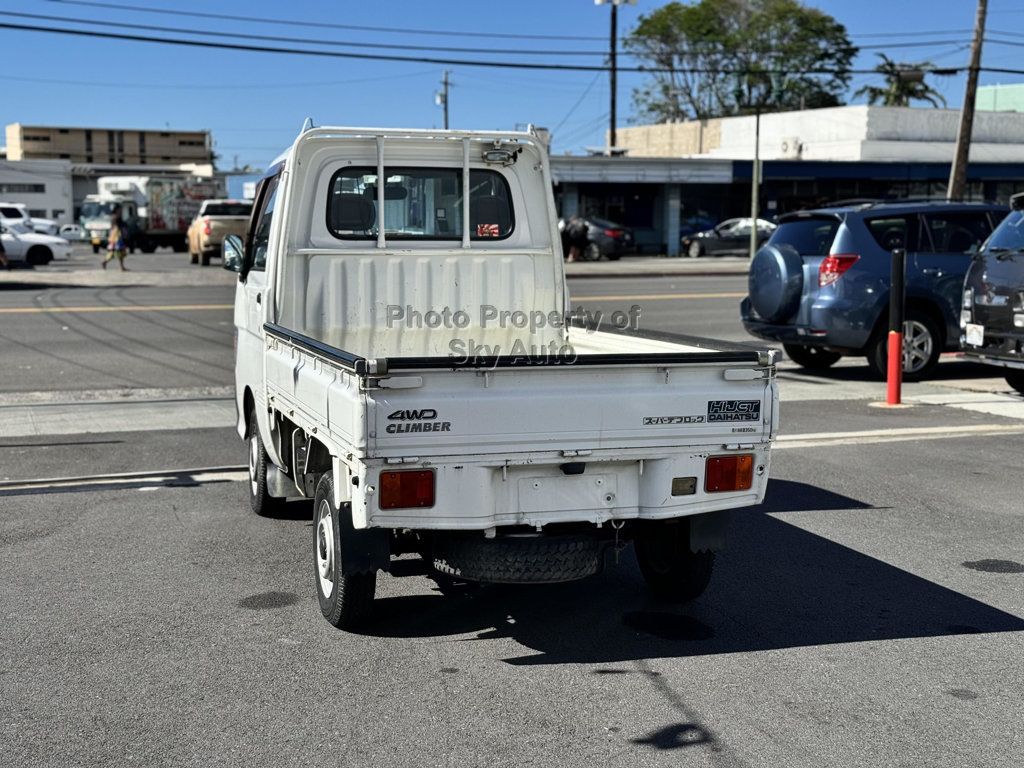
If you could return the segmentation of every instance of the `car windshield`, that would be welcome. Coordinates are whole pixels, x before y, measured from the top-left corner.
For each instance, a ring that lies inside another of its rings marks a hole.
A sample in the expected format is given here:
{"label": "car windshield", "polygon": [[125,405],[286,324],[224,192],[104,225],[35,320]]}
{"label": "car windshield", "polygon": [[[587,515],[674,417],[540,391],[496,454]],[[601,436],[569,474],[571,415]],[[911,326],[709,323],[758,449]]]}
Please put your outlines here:
{"label": "car windshield", "polygon": [[814,217],[812,218],[800,218],[783,222],[779,224],[768,241],[768,245],[789,245],[801,255],[825,255],[829,253],[834,237],[839,225],[839,220],[833,217]]}
{"label": "car windshield", "polygon": [[109,216],[113,211],[117,204],[113,202],[85,202],[82,207],[81,212],[82,218],[94,218],[104,216]]}
{"label": "car windshield", "polygon": [[984,251],[992,251],[1019,250],[1024,249],[1024,212],[1015,210],[1010,213],[997,227],[983,247]]}
{"label": "car windshield", "polygon": [[251,203],[208,203],[203,210],[203,215],[210,216],[249,216],[252,208]]}

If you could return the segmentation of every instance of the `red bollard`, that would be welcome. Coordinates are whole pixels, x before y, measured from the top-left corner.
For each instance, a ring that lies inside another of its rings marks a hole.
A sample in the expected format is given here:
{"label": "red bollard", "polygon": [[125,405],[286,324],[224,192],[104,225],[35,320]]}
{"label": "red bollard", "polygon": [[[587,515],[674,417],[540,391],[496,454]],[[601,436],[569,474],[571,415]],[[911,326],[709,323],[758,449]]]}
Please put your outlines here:
{"label": "red bollard", "polygon": [[892,254],[890,297],[890,311],[889,315],[890,329],[888,337],[887,382],[887,405],[900,405],[903,368],[903,329],[905,313],[905,260],[906,254],[904,249],[893,249]]}
{"label": "red bollard", "polygon": [[903,352],[903,331],[890,331],[888,337],[887,386],[887,405],[901,405],[901,396]]}

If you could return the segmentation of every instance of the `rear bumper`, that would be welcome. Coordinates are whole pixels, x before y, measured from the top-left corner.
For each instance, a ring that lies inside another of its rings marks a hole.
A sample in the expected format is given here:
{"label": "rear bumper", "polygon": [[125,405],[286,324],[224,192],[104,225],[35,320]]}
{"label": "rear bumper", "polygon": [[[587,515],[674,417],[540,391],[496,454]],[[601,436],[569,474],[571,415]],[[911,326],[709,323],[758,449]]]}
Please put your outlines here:
{"label": "rear bumper", "polygon": [[849,353],[859,352],[867,346],[871,336],[871,328],[857,326],[849,322],[843,312],[837,312],[835,306],[818,308],[812,307],[810,313],[812,321],[809,325],[795,322],[777,323],[766,322],[754,312],[748,296],[741,301],[740,310],[741,321],[746,331],[755,337],[785,344],[825,347]]}
{"label": "rear bumper", "polygon": [[[577,459],[499,466],[491,462],[445,461],[428,464],[435,472],[435,505],[429,508],[381,510],[375,490],[380,487],[379,473],[397,468],[393,465],[373,463],[361,465],[359,485],[353,485],[352,506],[354,527],[448,531],[468,531],[510,526],[536,527],[559,523],[585,523],[596,525],[615,520],[662,520],[757,504],[763,499],[770,467],[770,443],[760,442],[750,448],[711,451],[715,454],[749,453],[754,455],[753,487],[745,491],[705,492],[705,468],[708,448],[695,446],[692,450],[677,449],[667,456],[663,451],[648,458],[612,456],[587,456],[583,474],[564,475],[560,465]],[[693,493],[672,496],[673,479],[693,478]],[[400,468],[420,469],[409,464]]]}
{"label": "rear bumper", "polygon": [[975,347],[967,345],[965,336],[960,336],[960,344],[965,358],[977,362],[995,366],[1018,369],[1024,369],[1024,334],[1003,333],[993,334],[986,328],[984,347]]}

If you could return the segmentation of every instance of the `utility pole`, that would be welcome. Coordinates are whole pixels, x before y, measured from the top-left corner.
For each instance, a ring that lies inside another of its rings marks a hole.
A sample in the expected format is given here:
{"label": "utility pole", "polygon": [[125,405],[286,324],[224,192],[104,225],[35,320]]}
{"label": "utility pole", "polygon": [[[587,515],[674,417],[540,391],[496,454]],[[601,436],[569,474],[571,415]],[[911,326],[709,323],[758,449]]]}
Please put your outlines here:
{"label": "utility pole", "polygon": [[755,126],[754,159],[752,168],[751,213],[751,228],[749,246],[749,256],[752,261],[757,251],[758,232],[757,225],[759,210],[760,167],[759,152],[760,104],[758,104],[755,111]]}
{"label": "utility pole", "polygon": [[594,0],[595,5],[611,4],[609,65],[610,93],[609,134],[608,149],[610,155],[617,143],[616,127],[617,121],[617,6],[628,3],[632,5],[636,5],[636,0]]}
{"label": "utility pole", "polygon": [[978,0],[977,11],[965,92],[957,135],[954,159],[951,168],[946,197],[951,200],[963,199],[966,189],[966,181],[969,152],[971,142],[976,96],[987,10],[987,0]]}
{"label": "utility pole", "polygon": [[449,70],[443,71],[442,87],[442,91],[435,94],[435,103],[443,108],[443,126],[446,131],[449,127],[449,89],[451,84],[449,80]]}

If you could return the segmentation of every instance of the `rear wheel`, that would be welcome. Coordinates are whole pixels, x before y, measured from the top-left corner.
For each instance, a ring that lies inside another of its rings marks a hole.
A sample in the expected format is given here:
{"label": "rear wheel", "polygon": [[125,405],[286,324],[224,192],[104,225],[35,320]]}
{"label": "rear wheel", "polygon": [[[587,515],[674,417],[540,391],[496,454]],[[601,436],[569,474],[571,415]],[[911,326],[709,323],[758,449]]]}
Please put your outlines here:
{"label": "rear wheel", "polygon": [[601,257],[601,251],[599,246],[594,242],[589,243],[583,248],[582,255],[584,261],[598,261]]}
{"label": "rear wheel", "polygon": [[1008,384],[1019,393],[1024,394],[1024,371],[1010,371],[1006,373],[1005,378]]}
{"label": "rear wheel", "polygon": [[194,252],[190,252],[190,264],[195,265],[199,263],[199,254]]}
{"label": "rear wheel", "polygon": [[660,598],[675,602],[686,602],[697,598],[705,591],[711,579],[716,553],[706,550],[691,552],[689,537],[689,521],[683,520],[648,524],[634,540],[634,551],[642,574],[650,590]]}
{"label": "rear wheel", "polygon": [[249,482],[248,486],[250,505],[253,511],[259,516],[272,516],[279,515],[285,507],[286,499],[270,496],[267,484],[267,472],[270,461],[259,433],[256,413],[254,409],[249,412],[249,428],[247,437],[248,449],[248,466]]}
{"label": "rear wheel", "polygon": [[319,605],[323,616],[334,626],[343,629],[355,628],[366,620],[370,613],[375,592],[376,571],[345,575],[342,557],[341,537],[344,531],[351,529],[351,522],[346,526],[340,515],[351,515],[350,505],[344,503],[340,509],[334,506],[334,489],[332,472],[325,472],[318,482],[314,500],[314,562],[316,587]]}
{"label": "rear wheel", "polygon": [[100,246],[96,244],[92,244],[92,250],[93,254],[98,254],[100,250]]}
{"label": "rear wheel", "polygon": [[814,370],[823,370],[829,368],[841,359],[842,355],[838,353],[832,352],[820,347],[784,344],[784,349],[789,358],[802,367]]}
{"label": "rear wheel", "polygon": [[200,256],[202,266],[209,266],[211,261],[212,253],[208,251],[203,251]]}
{"label": "rear wheel", "polygon": [[[921,381],[929,375],[937,363],[942,349],[942,341],[938,325],[927,315],[917,311],[909,311],[904,322],[903,363],[903,379],[907,381]],[[887,378],[888,350],[888,332],[883,331],[873,340],[868,352],[868,363],[876,375],[883,380]]]}

